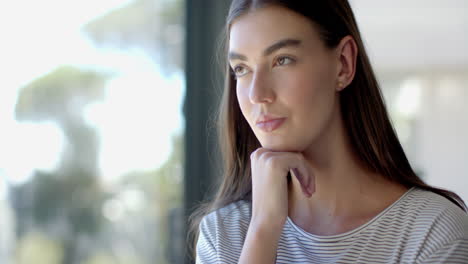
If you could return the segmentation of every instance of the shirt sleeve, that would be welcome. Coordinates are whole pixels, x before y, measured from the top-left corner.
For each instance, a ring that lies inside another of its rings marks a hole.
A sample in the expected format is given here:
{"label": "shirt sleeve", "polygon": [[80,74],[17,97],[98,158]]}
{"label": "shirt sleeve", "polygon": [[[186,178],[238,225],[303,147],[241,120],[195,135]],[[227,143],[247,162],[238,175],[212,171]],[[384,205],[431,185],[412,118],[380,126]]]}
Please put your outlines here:
{"label": "shirt sleeve", "polygon": [[425,264],[433,263],[454,264],[463,264],[468,263],[468,237],[463,239],[459,239],[439,249],[423,261],[420,263]]}
{"label": "shirt sleeve", "polygon": [[200,223],[199,230],[199,234],[196,247],[196,264],[204,264],[217,263],[217,251],[215,246],[216,242],[216,238],[215,229],[213,226],[210,227],[207,222],[206,215]]}

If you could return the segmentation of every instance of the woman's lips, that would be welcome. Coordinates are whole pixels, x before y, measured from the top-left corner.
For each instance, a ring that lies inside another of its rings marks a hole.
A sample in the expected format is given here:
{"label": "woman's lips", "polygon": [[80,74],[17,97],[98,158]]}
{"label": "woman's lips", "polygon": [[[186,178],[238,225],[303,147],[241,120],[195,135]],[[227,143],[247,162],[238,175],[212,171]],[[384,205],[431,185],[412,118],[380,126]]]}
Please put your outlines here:
{"label": "woman's lips", "polygon": [[280,118],[276,119],[273,119],[256,123],[256,126],[260,129],[266,132],[270,132],[275,130],[281,126],[284,122],[287,119],[285,118]]}

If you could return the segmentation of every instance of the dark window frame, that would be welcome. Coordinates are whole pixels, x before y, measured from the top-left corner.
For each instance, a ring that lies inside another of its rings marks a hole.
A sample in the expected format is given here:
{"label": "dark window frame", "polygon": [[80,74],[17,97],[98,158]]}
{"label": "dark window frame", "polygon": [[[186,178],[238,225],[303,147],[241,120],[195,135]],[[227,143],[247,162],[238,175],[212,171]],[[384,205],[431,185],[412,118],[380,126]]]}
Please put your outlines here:
{"label": "dark window frame", "polygon": [[[184,227],[183,236],[187,237],[188,218],[193,212],[194,208],[201,201],[211,198],[219,175],[215,175],[219,172],[219,162],[216,145],[216,135],[214,119],[219,101],[219,97],[223,82],[221,67],[216,60],[216,57],[227,12],[231,1],[227,0],[189,0],[185,2],[186,18],[185,64],[186,90],[184,105],[185,125],[185,141],[184,196]],[[193,263],[187,255],[183,263]]]}

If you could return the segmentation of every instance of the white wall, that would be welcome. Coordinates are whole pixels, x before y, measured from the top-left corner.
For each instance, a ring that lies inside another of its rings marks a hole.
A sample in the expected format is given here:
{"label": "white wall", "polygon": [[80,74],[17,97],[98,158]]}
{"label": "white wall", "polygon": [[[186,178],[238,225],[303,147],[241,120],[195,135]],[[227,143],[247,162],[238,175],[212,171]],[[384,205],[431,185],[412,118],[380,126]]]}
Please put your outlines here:
{"label": "white wall", "polygon": [[375,67],[395,125],[401,141],[413,166],[422,172],[428,183],[455,191],[468,203],[468,0],[394,0],[390,1],[376,0],[350,0],[352,5],[372,62]]}

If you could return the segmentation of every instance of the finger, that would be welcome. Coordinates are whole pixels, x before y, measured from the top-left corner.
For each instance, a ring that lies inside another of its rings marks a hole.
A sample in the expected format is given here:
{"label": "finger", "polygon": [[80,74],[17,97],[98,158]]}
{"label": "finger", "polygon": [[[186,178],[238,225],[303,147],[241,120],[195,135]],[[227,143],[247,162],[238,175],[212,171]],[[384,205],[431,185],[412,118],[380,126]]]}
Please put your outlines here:
{"label": "finger", "polygon": [[316,191],[315,178],[315,174],[312,172],[310,172],[309,178],[310,182],[308,184],[307,190],[308,188],[308,190],[311,194],[311,195]]}
{"label": "finger", "polygon": [[259,157],[264,153],[269,151],[268,149],[264,148],[259,148],[255,150],[251,153],[250,158],[251,160],[255,159],[259,159],[257,158]]}
{"label": "finger", "polygon": [[315,190],[315,178],[311,171],[307,166],[305,161],[301,154],[298,153],[294,155],[290,155],[290,157],[288,163],[290,167],[289,169],[292,171],[301,185],[301,187],[304,191],[305,194],[313,195],[312,194]]}
{"label": "finger", "polygon": [[286,172],[289,171],[294,175],[300,184],[302,190],[305,195],[309,197],[315,192],[315,178],[307,167],[306,163],[302,155],[303,154],[292,152],[277,152],[264,148],[257,148],[251,155],[251,159],[257,160],[266,159],[276,158],[279,163],[275,162],[276,166],[284,168]]}
{"label": "finger", "polygon": [[313,193],[309,186],[307,178],[310,178],[304,176],[305,174],[301,172],[302,171],[297,168],[292,168],[294,169],[291,169],[292,174],[295,176],[299,183],[301,187],[302,192],[307,196],[310,197],[312,194]]}
{"label": "finger", "polygon": [[305,164],[305,162],[302,163],[303,167],[303,171],[305,171],[307,176],[304,180],[304,185],[307,190],[310,194],[311,196],[315,191],[315,176],[313,172],[310,168],[308,169]]}

